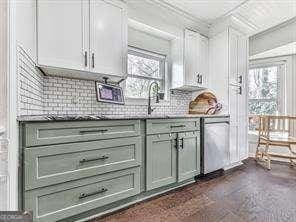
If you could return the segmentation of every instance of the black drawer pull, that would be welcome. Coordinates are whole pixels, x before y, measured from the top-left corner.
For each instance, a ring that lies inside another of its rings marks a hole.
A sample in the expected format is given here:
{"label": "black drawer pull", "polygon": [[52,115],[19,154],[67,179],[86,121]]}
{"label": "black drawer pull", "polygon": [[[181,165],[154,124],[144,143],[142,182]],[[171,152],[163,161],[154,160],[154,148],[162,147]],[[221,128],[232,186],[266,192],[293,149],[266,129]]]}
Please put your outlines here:
{"label": "black drawer pull", "polygon": [[100,160],[105,160],[109,158],[109,156],[105,155],[103,155],[99,157],[86,159],[86,158],[80,160],[79,163],[82,164],[88,162],[90,162]]}
{"label": "black drawer pull", "polygon": [[186,125],[172,125],[169,127],[173,128],[177,128],[186,127]]}
{"label": "black drawer pull", "polygon": [[180,138],[176,138],[176,146],[175,144],[176,149],[180,150],[178,149],[184,149],[184,138],[178,139]]}
{"label": "black drawer pull", "polygon": [[99,130],[91,130],[79,131],[80,134],[84,134],[95,133],[101,133],[109,131],[106,129],[101,129]]}
{"label": "black drawer pull", "polygon": [[184,149],[184,138],[181,138],[181,149]]}
{"label": "black drawer pull", "polygon": [[101,188],[97,191],[96,191],[89,193],[80,193],[79,198],[79,199],[83,199],[91,196],[103,193],[107,191],[108,191],[108,189],[104,187]]}

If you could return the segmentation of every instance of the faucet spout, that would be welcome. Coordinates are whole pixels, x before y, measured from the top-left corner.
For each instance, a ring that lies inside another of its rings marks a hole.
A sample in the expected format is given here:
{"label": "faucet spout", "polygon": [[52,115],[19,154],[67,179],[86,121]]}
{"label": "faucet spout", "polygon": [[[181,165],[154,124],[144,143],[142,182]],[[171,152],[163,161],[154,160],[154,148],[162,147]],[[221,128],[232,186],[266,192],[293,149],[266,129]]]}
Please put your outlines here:
{"label": "faucet spout", "polygon": [[159,91],[158,93],[159,89],[159,86],[157,82],[152,82],[149,87],[148,96],[148,115],[150,115],[153,111],[154,110],[151,106],[151,94],[152,86],[155,85],[156,85],[157,89],[156,103],[160,102],[159,101],[159,97],[158,95]]}

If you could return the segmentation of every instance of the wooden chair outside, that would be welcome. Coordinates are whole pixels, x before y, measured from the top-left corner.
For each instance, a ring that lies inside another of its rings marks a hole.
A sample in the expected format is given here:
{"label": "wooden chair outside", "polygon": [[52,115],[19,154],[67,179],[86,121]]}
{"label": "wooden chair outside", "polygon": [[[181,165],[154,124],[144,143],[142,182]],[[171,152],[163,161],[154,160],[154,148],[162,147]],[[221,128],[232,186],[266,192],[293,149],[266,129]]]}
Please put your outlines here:
{"label": "wooden chair outside", "polygon": [[[258,143],[256,151],[256,156],[255,154],[256,159],[261,160],[267,162],[267,168],[271,170],[271,158],[274,157],[278,158],[282,158],[290,160],[291,165],[295,165],[296,154],[296,150],[294,151],[296,144],[296,137],[293,136],[293,128],[296,122],[296,117],[286,116],[259,116],[259,136]],[[280,147],[284,147],[288,148],[289,154],[286,155],[277,153],[270,152],[270,146]],[[263,146],[262,150],[259,149]]]}

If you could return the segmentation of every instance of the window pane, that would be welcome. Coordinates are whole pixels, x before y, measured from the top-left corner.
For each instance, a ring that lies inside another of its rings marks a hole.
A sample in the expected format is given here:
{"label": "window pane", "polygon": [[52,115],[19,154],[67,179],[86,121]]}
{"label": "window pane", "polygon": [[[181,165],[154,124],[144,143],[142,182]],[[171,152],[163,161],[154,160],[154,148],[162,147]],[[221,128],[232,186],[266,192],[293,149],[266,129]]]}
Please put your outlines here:
{"label": "window pane", "polygon": [[[143,98],[147,99],[148,98],[148,94],[149,86],[154,80],[143,79],[131,77],[128,77],[126,81],[126,97],[133,98]],[[157,81],[160,87],[162,87],[161,85],[161,81]],[[155,88],[154,91],[156,90]]]}
{"label": "window pane", "polygon": [[160,62],[159,60],[151,59],[130,54],[128,54],[128,74],[133,75],[137,75],[150,77],[157,78],[163,78],[162,73],[160,69]]}
{"label": "window pane", "polygon": [[277,100],[263,101],[258,100],[260,101],[249,100],[249,112],[250,114],[263,115],[276,115],[278,110]]}
{"label": "window pane", "polygon": [[277,75],[278,71],[276,66],[272,66],[274,67],[259,68],[255,69],[251,69],[249,72],[249,98],[252,99],[276,99],[277,97],[278,85],[278,79]]}
{"label": "window pane", "polygon": [[259,114],[270,115],[274,115],[278,113],[278,97],[279,91],[278,70],[278,66],[271,66],[269,67],[264,67],[260,68],[250,69],[249,74],[249,113],[259,115]]}

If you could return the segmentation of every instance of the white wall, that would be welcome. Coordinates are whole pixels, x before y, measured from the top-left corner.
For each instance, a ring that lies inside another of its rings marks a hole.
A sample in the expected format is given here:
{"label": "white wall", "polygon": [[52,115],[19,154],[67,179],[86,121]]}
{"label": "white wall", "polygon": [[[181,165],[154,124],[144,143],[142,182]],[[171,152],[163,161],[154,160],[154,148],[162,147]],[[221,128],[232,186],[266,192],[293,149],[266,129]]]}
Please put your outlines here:
{"label": "white wall", "polygon": [[129,27],[128,32],[128,45],[143,49],[150,51],[155,52],[166,55],[170,55],[170,41],[153,35],[133,28]]}
{"label": "white wall", "polygon": [[251,37],[250,36],[249,51],[249,55],[251,56],[270,50],[296,41],[296,18],[293,19],[280,25],[258,34]]}

